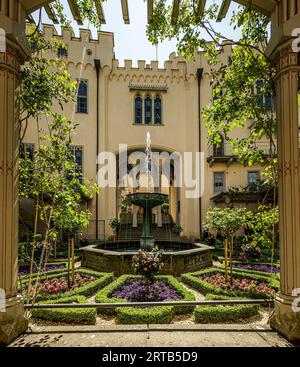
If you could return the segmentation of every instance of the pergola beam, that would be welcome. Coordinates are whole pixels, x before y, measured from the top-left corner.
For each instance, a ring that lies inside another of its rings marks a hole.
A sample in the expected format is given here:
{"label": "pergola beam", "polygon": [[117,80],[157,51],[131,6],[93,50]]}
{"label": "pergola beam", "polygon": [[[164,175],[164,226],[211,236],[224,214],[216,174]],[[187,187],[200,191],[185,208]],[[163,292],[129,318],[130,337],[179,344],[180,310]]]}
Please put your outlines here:
{"label": "pergola beam", "polygon": [[147,0],[147,16],[148,24],[152,23],[153,19],[153,0]]}
{"label": "pergola beam", "polygon": [[101,24],[106,24],[106,23],[105,17],[103,9],[101,2],[98,1],[100,0],[94,0],[97,13],[99,20]]}
{"label": "pergola beam", "polygon": [[197,8],[197,14],[199,18],[202,18],[203,17],[206,3],[206,0],[198,0],[197,6],[196,10]]}
{"label": "pergola beam", "polygon": [[226,16],[230,6],[231,2],[231,0],[223,0],[221,5],[219,11],[216,22],[221,22]]}
{"label": "pergola beam", "polygon": [[59,22],[57,18],[55,13],[51,4],[47,4],[49,5],[45,5],[44,8],[46,12],[49,19],[55,24],[59,24]]}
{"label": "pergola beam", "polygon": [[269,17],[271,16],[271,14],[275,7],[277,2],[279,1],[275,0],[233,0],[237,3],[245,6],[251,9],[253,9],[257,10],[263,14]]}
{"label": "pergola beam", "polygon": [[28,14],[26,17],[26,19],[29,23],[34,24],[35,24],[34,18],[33,18],[31,14]]}
{"label": "pergola beam", "polygon": [[172,24],[176,24],[178,20],[179,15],[180,1],[181,0],[173,0],[172,18]]}
{"label": "pergola beam", "polygon": [[83,22],[80,15],[78,7],[75,0],[68,0],[68,2],[70,9],[72,13],[73,18],[76,20],[78,25],[82,25],[83,23]]}
{"label": "pergola beam", "polygon": [[122,9],[123,19],[125,24],[130,24],[129,14],[128,1],[126,0],[121,0],[121,5]]}

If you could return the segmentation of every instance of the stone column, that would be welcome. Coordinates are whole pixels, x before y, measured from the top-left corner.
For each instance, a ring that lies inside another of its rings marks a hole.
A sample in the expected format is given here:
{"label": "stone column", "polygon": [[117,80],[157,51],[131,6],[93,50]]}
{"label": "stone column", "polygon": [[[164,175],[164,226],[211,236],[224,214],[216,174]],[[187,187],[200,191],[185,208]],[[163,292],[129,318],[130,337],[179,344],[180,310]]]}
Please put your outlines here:
{"label": "stone column", "polygon": [[157,206],[157,225],[158,227],[162,227],[162,209],[160,205],[158,208]]}
{"label": "stone column", "polygon": [[21,299],[17,295],[18,257],[18,161],[19,140],[18,119],[18,108],[16,98],[16,91],[19,81],[19,65],[25,58],[18,46],[7,39],[6,52],[0,53],[0,288],[5,296],[5,309],[0,309],[0,344],[7,344],[20,334],[26,330],[28,325],[23,313],[23,304]]}
{"label": "stone column", "polygon": [[134,205],[133,210],[133,218],[132,227],[136,228],[138,225],[137,210],[137,209]]}
{"label": "stone column", "polygon": [[300,312],[293,312],[292,305],[295,300],[293,294],[293,290],[300,287],[300,210],[299,147],[298,128],[299,124],[298,107],[299,67],[299,55],[291,50],[289,42],[277,48],[274,61],[276,62],[277,69],[277,109],[278,131],[278,152],[279,174],[280,244],[281,270],[281,277],[280,292],[275,304],[275,313],[271,320],[271,326],[291,341],[300,341]]}

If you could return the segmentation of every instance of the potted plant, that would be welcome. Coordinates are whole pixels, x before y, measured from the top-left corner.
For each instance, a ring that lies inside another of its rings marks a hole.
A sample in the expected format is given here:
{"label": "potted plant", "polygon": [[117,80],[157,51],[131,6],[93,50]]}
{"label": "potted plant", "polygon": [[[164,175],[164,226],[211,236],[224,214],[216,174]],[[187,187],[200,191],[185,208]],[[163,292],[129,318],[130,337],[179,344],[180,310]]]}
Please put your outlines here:
{"label": "potted plant", "polygon": [[179,236],[180,236],[180,235],[183,230],[183,228],[179,225],[175,225],[174,227],[173,225],[172,232],[174,233]]}
{"label": "potted plant", "polygon": [[120,227],[120,220],[119,222],[118,218],[114,218],[110,220],[109,224],[113,231],[115,235],[117,235]]}

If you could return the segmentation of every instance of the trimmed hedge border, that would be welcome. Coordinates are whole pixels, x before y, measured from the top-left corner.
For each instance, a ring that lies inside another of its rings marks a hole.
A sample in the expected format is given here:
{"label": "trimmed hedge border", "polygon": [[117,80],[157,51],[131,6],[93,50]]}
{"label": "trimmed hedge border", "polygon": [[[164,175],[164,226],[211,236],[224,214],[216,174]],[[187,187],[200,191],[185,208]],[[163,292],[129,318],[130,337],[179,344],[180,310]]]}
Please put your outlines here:
{"label": "trimmed hedge border", "polygon": [[[91,325],[96,323],[97,312],[95,308],[62,308],[58,309],[50,308],[48,309],[45,308],[41,309],[32,309],[32,317],[56,322],[67,323],[86,324]],[[86,297],[77,295],[77,296],[62,298],[56,301],[51,300],[49,301],[44,301],[43,304],[48,304],[71,303],[76,303],[81,304],[86,303]]]}
{"label": "trimmed hedge border", "polygon": [[[193,312],[194,306],[173,306],[167,307],[158,306],[156,307],[146,308],[140,309],[142,308],[125,307],[113,309],[104,309],[98,308],[98,313],[109,315],[117,314],[117,318],[120,323],[127,324],[139,324],[143,323],[152,324],[158,324],[169,323],[172,321],[174,314],[181,314]],[[112,283],[101,290],[95,297],[96,303],[113,303],[126,302],[126,300],[118,298],[111,298],[110,295],[119,288],[129,279],[135,278],[136,279],[141,279],[141,276],[125,274],[121,276]],[[195,296],[184,287],[172,276],[157,276],[156,280],[167,280],[170,286],[178,291],[182,297],[183,301],[195,301]],[[165,301],[172,303],[172,299],[169,301]]]}
{"label": "trimmed hedge border", "polygon": [[[55,300],[63,298],[68,298],[68,297],[80,295],[88,297],[93,295],[108,284],[113,280],[113,273],[101,273],[87,269],[82,268],[76,269],[75,274],[77,273],[81,274],[94,276],[97,279],[85,285],[61,294],[53,294],[45,295],[37,294],[36,301],[38,302],[42,300]],[[63,276],[67,275],[67,272],[63,271],[64,272],[52,274],[44,276],[41,277],[41,280],[52,279],[59,276]],[[26,300],[26,297],[23,298]]]}
{"label": "trimmed hedge border", "polygon": [[[271,295],[263,293],[253,292],[231,291],[218,288],[211,284],[200,279],[198,275],[212,275],[215,273],[225,273],[225,270],[221,268],[211,268],[203,270],[197,272],[191,273],[182,274],[181,277],[182,282],[188,285],[197,290],[201,293],[205,295],[210,293],[220,295],[225,295],[231,297],[242,297],[258,299],[258,298],[265,299],[269,299]],[[273,288],[277,291],[279,288],[279,281],[271,277],[255,274],[238,270],[234,270],[233,273],[234,276],[242,276],[256,280],[263,281],[267,283]]]}
{"label": "trimmed hedge border", "polygon": [[[198,323],[214,323],[230,321],[237,321],[240,319],[246,318],[257,315],[259,311],[259,305],[243,304],[245,305],[217,305],[197,306],[194,312],[195,322]],[[234,298],[232,297],[222,296],[213,294],[207,294],[205,300],[226,300]],[[236,297],[233,299],[237,299]]]}

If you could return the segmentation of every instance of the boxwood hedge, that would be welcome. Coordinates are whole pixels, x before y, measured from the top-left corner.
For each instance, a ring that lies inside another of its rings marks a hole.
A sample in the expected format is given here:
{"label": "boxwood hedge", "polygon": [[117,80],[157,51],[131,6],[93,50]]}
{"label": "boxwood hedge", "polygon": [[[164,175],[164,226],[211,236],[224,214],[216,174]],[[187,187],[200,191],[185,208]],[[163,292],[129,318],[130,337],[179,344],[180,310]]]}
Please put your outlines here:
{"label": "boxwood hedge", "polygon": [[[98,308],[98,312],[111,315],[116,313],[118,321],[125,324],[155,323],[157,324],[170,323],[173,318],[174,314],[179,314],[192,312],[195,306],[181,306],[163,307],[158,306],[156,307],[146,308],[120,307],[115,309],[110,309]],[[135,279],[141,278],[140,276],[130,275],[122,275],[115,281],[104,288],[97,294],[95,299],[97,303],[113,303],[126,302],[126,300],[118,298],[112,298],[111,295],[114,291],[118,290],[128,279],[137,278]],[[182,300],[187,301],[194,301],[196,297],[183,286],[172,276],[157,276],[156,279],[167,280],[171,287],[177,290],[182,297]],[[168,302],[172,303],[172,299]]]}
{"label": "boxwood hedge", "polygon": [[[96,324],[96,319],[97,313],[95,308],[52,308],[46,309],[47,308],[39,309],[32,309],[32,317],[51,321],[65,323],[88,324]],[[77,295],[71,297],[61,298],[55,301],[53,300],[43,301],[42,304],[76,303],[81,304],[86,302],[86,297]]]}
{"label": "boxwood hedge", "polygon": [[[215,287],[214,285],[204,281],[198,276],[205,276],[212,275],[218,273],[225,273],[224,269],[220,268],[211,268],[203,270],[197,272],[191,273],[182,274],[181,279],[184,283],[194,288],[200,292],[205,295],[209,293],[220,295],[226,295],[230,297],[244,297],[258,299],[270,299],[270,294],[263,293],[259,293],[255,291],[248,292],[227,290]],[[235,269],[232,275],[261,281],[266,283],[277,291],[279,288],[279,281],[272,276],[254,274],[240,270]]]}
{"label": "boxwood hedge", "polygon": [[[198,323],[213,323],[231,321],[235,322],[243,318],[247,318],[258,314],[259,310],[259,305],[244,304],[240,305],[217,305],[197,306],[194,312],[195,322]],[[211,294],[206,294],[206,300],[223,300],[232,299],[232,297],[223,296]]]}
{"label": "boxwood hedge", "polygon": [[[78,269],[74,272],[76,273],[94,276],[97,279],[85,285],[61,294],[37,294],[36,301],[38,302],[42,300],[53,300],[61,298],[65,298],[77,295],[82,295],[88,297],[93,295],[113,280],[113,273],[101,273],[87,269],[81,268],[83,269]],[[64,271],[62,272],[53,274],[47,274],[42,277],[41,280],[52,279],[56,277],[65,276],[68,274]]]}

